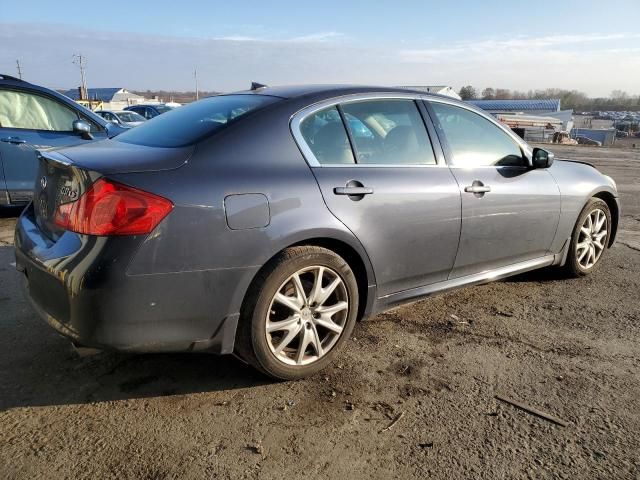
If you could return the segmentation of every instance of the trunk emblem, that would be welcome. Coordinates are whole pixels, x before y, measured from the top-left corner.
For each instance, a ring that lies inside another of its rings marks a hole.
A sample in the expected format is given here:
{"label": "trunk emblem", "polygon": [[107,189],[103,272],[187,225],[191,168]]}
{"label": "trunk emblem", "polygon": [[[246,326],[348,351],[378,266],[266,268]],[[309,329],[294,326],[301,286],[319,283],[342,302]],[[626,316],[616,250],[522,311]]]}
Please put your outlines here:
{"label": "trunk emblem", "polygon": [[40,180],[40,185],[43,190],[46,189],[47,184],[47,180],[46,176],[43,176]]}

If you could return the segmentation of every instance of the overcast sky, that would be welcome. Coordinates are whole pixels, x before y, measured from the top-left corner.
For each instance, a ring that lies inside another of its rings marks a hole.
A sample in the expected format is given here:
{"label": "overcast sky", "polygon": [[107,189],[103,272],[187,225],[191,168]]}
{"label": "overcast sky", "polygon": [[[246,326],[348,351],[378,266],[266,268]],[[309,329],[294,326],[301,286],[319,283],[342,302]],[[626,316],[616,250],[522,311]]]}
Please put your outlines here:
{"label": "overcast sky", "polygon": [[16,74],[16,59],[20,59],[26,80],[54,88],[73,88],[79,84],[79,73],[71,58],[75,52],[86,55],[88,87],[123,87],[134,90],[194,90],[193,69],[197,66],[201,90],[227,91],[246,88],[252,80],[272,84],[313,83],[360,83],[390,85],[473,85],[479,90],[487,86],[524,90],[555,87],[581,90],[593,96],[608,96],[614,88],[640,95],[640,0],[619,0],[607,6],[606,2],[538,0],[533,2],[458,0],[454,2],[431,1],[357,2],[326,0],[314,2],[286,1],[123,1],[93,2],[34,0],[11,3],[11,8],[0,8],[0,73]]}

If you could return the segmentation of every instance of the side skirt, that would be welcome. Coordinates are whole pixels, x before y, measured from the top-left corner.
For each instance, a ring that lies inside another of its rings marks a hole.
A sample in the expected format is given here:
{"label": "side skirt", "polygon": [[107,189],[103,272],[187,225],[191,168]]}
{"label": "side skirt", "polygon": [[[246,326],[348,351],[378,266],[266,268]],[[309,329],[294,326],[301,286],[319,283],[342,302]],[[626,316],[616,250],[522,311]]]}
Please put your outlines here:
{"label": "side skirt", "polygon": [[483,284],[525,272],[552,265],[557,262],[556,255],[549,255],[542,257],[475,274],[448,280],[425,286],[399,292],[378,298],[376,304],[375,312],[381,312],[400,305],[413,302],[437,294],[468,286]]}

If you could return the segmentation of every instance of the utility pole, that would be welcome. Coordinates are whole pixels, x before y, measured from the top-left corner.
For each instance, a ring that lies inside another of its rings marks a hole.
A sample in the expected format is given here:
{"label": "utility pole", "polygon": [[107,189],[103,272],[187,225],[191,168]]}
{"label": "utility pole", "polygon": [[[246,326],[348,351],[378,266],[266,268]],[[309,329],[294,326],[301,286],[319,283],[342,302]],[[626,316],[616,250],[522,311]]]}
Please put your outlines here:
{"label": "utility pole", "polygon": [[88,92],[86,82],[85,67],[86,69],[86,58],[81,54],[73,54],[73,63],[79,66],[81,76],[80,97],[81,100],[88,100]]}
{"label": "utility pole", "polygon": [[195,90],[196,102],[199,98],[198,79],[197,71],[197,67],[194,68],[195,87]]}
{"label": "utility pole", "polygon": [[21,81],[22,79],[22,72],[20,62],[18,58],[16,61],[18,77]]}

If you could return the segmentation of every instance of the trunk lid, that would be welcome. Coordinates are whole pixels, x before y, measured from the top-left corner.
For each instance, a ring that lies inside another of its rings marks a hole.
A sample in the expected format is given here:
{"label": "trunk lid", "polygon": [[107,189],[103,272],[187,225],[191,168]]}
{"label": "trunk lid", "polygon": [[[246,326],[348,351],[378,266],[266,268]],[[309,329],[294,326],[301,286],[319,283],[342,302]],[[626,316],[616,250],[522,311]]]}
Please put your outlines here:
{"label": "trunk lid", "polygon": [[55,224],[55,215],[59,205],[75,201],[102,175],[97,172],[84,169],[76,166],[67,158],[55,151],[48,152],[39,154],[39,166],[34,188],[33,203],[33,211],[36,224],[45,235],[55,241],[66,231]]}
{"label": "trunk lid", "polygon": [[56,150],[57,153],[63,155],[75,165],[90,170],[95,170],[103,174],[128,173],[167,170],[178,168],[187,162],[196,148],[192,146],[170,148],[152,147],[121,142],[111,139],[102,141],[81,144],[76,146]]}
{"label": "trunk lid", "polygon": [[166,170],[178,168],[186,163],[192,154],[194,147],[174,148],[160,148],[121,143],[110,140],[106,140],[79,146],[53,150],[39,153],[39,165],[34,188],[33,207],[36,224],[44,235],[55,242],[66,230],[55,224],[55,217],[60,205],[77,201],[100,177],[118,173],[146,172]]}

